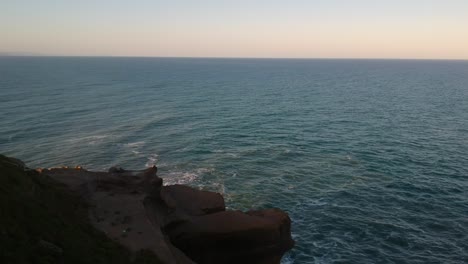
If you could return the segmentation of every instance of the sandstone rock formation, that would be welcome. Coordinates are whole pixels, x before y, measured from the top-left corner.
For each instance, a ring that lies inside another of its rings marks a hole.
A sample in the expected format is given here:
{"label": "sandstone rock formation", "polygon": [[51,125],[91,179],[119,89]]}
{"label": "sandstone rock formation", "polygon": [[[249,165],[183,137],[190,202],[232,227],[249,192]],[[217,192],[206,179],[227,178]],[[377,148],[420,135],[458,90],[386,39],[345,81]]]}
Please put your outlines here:
{"label": "sandstone rock formation", "polygon": [[91,205],[89,214],[94,226],[133,251],[150,248],[164,263],[217,263],[279,263],[283,254],[294,246],[294,242],[291,237],[290,229],[291,221],[286,213],[278,209],[270,209],[246,212],[226,210],[223,196],[218,193],[199,190],[188,186],[180,185],[163,186],[162,180],[156,174],[158,168],[154,167],[141,171],[128,171],[115,167],[106,172],[92,172],[82,169],[57,168],[40,171],[64,183],[82,195]]}

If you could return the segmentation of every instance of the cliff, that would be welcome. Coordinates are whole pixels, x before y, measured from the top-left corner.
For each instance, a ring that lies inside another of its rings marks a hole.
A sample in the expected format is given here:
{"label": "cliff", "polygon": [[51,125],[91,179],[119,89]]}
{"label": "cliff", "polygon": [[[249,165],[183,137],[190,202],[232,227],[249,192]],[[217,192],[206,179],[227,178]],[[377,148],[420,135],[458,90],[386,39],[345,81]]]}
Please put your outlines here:
{"label": "cliff", "polygon": [[79,263],[94,264],[99,263],[140,264],[161,263],[154,254],[148,250],[144,251],[132,252],[94,228],[88,219],[89,205],[78,195],[70,191],[68,187],[60,183],[48,176],[26,168],[21,161],[0,155],[0,263],[30,264],[35,263]]}
{"label": "cliff", "polygon": [[[164,186],[162,179],[158,177],[156,167],[140,171],[127,171],[120,168],[112,168],[107,172],[93,172],[80,168],[27,169],[20,161],[2,156],[0,165],[2,230],[1,251],[0,259],[5,259],[7,263],[29,263],[39,256],[57,263],[244,263],[279,263],[282,255],[294,245],[290,232],[290,219],[286,213],[278,209],[243,212],[226,210],[223,197],[217,193],[204,191],[181,185]],[[38,248],[42,255],[37,254],[34,248]],[[25,241],[30,244],[24,246]]]}

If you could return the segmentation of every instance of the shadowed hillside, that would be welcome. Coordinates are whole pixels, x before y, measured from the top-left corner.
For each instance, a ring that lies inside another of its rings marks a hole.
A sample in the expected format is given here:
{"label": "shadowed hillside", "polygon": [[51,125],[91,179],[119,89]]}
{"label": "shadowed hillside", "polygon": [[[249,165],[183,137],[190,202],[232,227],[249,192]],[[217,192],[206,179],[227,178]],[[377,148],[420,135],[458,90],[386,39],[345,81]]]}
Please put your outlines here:
{"label": "shadowed hillside", "polygon": [[160,263],[152,253],[141,251],[137,254],[132,256],[128,251],[91,226],[87,217],[87,206],[85,202],[73,194],[64,186],[47,176],[31,170],[25,170],[24,165],[20,161],[0,155],[0,263],[88,263],[92,264],[105,263],[130,263],[134,264],[145,263]]}

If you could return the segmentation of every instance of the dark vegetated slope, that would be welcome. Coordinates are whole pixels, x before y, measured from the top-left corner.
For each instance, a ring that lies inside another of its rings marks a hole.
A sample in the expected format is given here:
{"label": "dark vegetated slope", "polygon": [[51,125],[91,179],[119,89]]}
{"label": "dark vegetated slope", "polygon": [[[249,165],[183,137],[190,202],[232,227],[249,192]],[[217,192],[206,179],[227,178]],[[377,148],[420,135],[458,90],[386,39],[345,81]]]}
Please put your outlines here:
{"label": "dark vegetated slope", "polygon": [[151,252],[140,252],[135,255],[93,228],[88,221],[87,212],[87,204],[63,185],[58,183],[49,177],[42,175],[30,170],[24,170],[18,161],[0,155],[0,263],[87,263],[91,264],[108,263],[118,264],[122,263],[160,263]]}

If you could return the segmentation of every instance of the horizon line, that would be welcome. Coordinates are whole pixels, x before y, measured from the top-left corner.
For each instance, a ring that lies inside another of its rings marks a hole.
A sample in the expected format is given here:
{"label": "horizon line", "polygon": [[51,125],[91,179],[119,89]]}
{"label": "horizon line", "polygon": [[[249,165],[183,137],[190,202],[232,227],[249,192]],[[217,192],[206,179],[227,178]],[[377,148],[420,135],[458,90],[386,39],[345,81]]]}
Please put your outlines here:
{"label": "horizon line", "polygon": [[145,56],[123,55],[65,55],[31,54],[10,54],[6,53],[2,54],[0,51],[0,57],[52,57],[75,58],[145,58],[178,59],[255,59],[259,60],[263,59],[268,60],[282,60],[280,59],[289,60],[412,60],[435,61],[468,61],[468,58],[464,59],[442,58],[401,58],[383,57],[379,58],[369,57],[233,57],[225,56],[227,57],[219,56]]}

